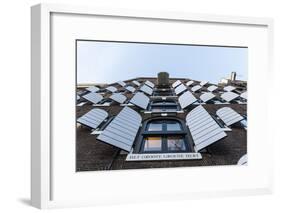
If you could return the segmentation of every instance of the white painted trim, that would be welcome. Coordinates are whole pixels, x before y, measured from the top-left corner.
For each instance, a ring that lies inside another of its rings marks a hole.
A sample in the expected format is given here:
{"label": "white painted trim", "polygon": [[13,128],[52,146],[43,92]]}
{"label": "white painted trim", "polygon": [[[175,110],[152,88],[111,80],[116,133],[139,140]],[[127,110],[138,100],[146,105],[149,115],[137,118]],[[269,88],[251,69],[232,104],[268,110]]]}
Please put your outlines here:
{"label": "white painted trim", "polygon": [[156,19],[160,20],[163,19],[167,19],[177,21],[186,21],[186,20],[198,22],[204,22],[223,23],[221,24],[228,23],[234,24],[257,25],[268,26],[273,24],[273,20],[270,18],[250,17],[234,16],[228,16],[209,14],[187,13],[183,12],[163,11],[157,11],[149,10],[151,11],[138,10],[126,9],[104,8],[100,8],[88,6],[69,5],[63,4],[53,4],[49,3],[47,4],[40,4],[45,8],[51,12],[62,13],[92,15],[112,16],[127,17],[143,18]]}
{"label": "white painted trim", "polygon": [[32,25],[31,36],[32,45],[31,54],[31,71],[32,75],[31,82],[31,143],[32,150],[31,161],[31,204],[38,208],[46,208],[49,206],[51,198],[51,164],[50,160],[51,148],[51,124],[50,120],[51,104],[51,96],[50,55],[50,11],[48,7],[43,5],[37,5],[31,8],[31,27]]}

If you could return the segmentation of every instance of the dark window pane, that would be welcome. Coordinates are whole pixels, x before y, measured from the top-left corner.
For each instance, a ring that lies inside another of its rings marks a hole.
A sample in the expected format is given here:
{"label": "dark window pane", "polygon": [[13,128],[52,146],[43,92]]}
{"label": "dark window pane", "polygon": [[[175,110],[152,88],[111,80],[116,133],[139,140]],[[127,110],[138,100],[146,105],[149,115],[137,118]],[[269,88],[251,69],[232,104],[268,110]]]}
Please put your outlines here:
{"label": "dark window pane", "polygon": [[172,92],[170,91],[155,91],[154,94],[154,96],[171,96],[172,94]]}
{"label": "dark window pane", "polygon": [[144,152],[145,151],[161,151],[162,149],[162,138],[160,137],[149,137],[145,138]]}
{"label": "dark window pane", "polygon": [[176,104],[176,102],[171,100],[167,100],[166,99],[165,104]]}
{"label": "dark window pane", "polygon": [[152,104],[160,104],[161,105],[165,103],[162,101],[153,101]]}
{"label": "dark window pane", "polygon": [[185,151],[186,149],[184,141],[182,137],[178,136],[171,136],[167,138],[167,143],[168,151]]}
{"label": "dark window pane", "polygon": [[162,123],[149,123],[148,130],[149,131],[162,131]]}
{"label": "dark window pane", "polygon": [[175,106],[166,106],[165,109],[167,111],[177,111],[177,107]]}
{"label": "dark window pane", "polygon": [[163,111],[163,107],[159,106],[153,106],[152,109],[153,112],[162,112]]}
{"label": "dark window pane", "polygon": [[177,111],[177,107],[175,106],[168,106],[162,105],[164,106],[152,106],[151,109],[153,112],[161,112],[170,111],[174,112]]}
{"label": "dark window pane", "polygon": [[167,124],[167,131],[181,131],[181,128],[180,123],[176,122],[170,122],[168,123]]}

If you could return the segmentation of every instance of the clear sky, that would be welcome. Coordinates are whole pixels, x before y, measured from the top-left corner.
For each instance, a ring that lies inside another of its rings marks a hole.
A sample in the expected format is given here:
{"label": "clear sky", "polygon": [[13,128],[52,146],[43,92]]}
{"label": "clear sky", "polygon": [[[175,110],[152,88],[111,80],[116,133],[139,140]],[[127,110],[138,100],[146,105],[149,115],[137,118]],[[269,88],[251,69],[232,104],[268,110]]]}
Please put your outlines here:
{"label": "clear sky", "polygon": [[243,80],[247,80],[247,62],[248,48],[242,48],[206,46],[173,45],[138,43],[99,42],[91,41],[77,41],[77,83],[113,83],[120,80],[125,80],[138,77],[157,77],[157,72],[165,71],[169,73],[171,77],[190,78],[196,80],[206,80],[212,83],[218,83],[221,78],[229,76],[232,71],[237,72],[237,78]]}

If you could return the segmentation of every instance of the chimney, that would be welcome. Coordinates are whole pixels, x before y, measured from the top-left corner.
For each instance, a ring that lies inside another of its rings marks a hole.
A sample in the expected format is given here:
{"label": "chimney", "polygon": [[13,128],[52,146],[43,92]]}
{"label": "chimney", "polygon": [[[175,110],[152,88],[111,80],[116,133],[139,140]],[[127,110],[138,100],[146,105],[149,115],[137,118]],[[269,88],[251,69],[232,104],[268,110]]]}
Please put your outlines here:
{"label": "chimney", "polygon": [[169,87],[169,73],[165,72],[159,72],[158,75],[158,77],[157,81],[158,87]]}
{"label": "chimney", "polygon": [[231,76],[230,79],[231,81],[235,81],[236,79],[236,72],[231,72]]}

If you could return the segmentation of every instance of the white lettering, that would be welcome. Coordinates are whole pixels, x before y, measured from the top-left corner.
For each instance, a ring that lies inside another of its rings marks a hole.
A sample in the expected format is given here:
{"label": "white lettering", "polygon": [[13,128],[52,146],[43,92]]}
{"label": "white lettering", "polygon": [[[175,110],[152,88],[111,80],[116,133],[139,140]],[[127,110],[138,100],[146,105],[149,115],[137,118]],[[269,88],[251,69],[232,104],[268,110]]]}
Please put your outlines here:
{"label": "white lettering", "polygon": [[135,154],[131,153],[127,155],[126,161],[144,161],[163,160],[189,160],[198,159],[202,159],[202,157],[200,153],[174,153],[156,154]]}

